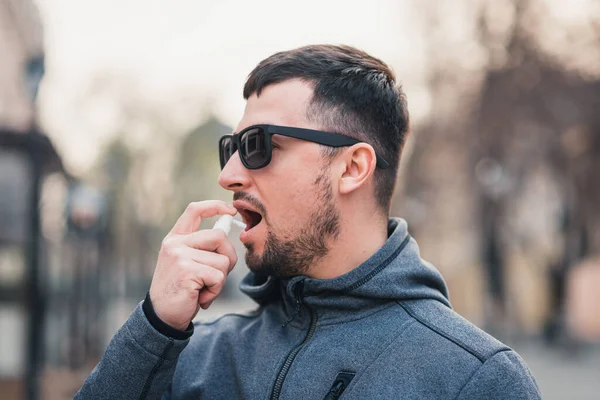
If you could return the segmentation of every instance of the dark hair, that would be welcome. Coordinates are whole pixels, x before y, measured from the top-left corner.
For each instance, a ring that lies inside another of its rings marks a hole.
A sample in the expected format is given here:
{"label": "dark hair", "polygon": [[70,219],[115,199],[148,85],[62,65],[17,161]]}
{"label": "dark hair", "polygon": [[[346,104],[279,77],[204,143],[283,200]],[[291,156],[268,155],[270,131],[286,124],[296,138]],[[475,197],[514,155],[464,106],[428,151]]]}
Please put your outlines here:
{"label": "dark hair", "polygon": [[[377,169],[374,174],[375,184],[375,195],[380,207],[388,213],[395,185],[400,157],[409,124],[409,119],[405,95],[396,81],[393,71],[383,62],[358,49],[348,46],[322,45],[312,45],[274,54],[261,62],[249,75],[245,85],[243,95],[246,100],[254,93],[260,95],[261,91],[269,85],[292,79],[299,79],[314,84],[314,93],[306,112],[307,119],[320,125],[320,129],[350,136],[372,145],[376,153],[381,156],[390,164],[386,169]],[[325,148],[324,153],[328,156],[333,157],[339,149]]]}

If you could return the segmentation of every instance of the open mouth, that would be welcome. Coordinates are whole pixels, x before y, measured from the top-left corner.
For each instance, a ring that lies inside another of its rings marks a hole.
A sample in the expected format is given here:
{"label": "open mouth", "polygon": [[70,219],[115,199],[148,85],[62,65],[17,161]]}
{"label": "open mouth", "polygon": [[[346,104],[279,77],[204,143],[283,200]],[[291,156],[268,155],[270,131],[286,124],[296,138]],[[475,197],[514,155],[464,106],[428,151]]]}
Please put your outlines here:
{"label": "open mouth", "polygon": [[261,222],[263,218],[261,214],[252,210],[244,208],[237,208],[244,221],[246,225],[246,231],[250,230],[256,226]]}

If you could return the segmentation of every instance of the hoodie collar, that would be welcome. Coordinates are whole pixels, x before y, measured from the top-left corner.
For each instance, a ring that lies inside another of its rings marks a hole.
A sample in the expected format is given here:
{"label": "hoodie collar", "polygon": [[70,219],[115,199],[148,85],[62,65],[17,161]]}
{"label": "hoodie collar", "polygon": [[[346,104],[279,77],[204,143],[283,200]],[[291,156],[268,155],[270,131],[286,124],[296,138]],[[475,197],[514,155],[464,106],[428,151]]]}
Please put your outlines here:
{"label": "hoodie collar", "polygon": [[261,305],[265,305],[280,298],[284,300],[286,309],[293,309],[300,296],[303,303],[320,314],[320,319],[335,320],[357,317],[356,313],[371,313],[373,309],[393,301],[428,299],[439,301],[449,307],[448,294],[444,280],[438,270],[430,264],[421,259],[417,242],[408,235],[407,222],[398,218],[391,218],[388,223],[388,240],[376,253],[356,268],[343,275],[330,279],[317,279],[304,276],[282,279],[271,277],[260,277],[251,272],[243,280],[240,287],[243,292]]}

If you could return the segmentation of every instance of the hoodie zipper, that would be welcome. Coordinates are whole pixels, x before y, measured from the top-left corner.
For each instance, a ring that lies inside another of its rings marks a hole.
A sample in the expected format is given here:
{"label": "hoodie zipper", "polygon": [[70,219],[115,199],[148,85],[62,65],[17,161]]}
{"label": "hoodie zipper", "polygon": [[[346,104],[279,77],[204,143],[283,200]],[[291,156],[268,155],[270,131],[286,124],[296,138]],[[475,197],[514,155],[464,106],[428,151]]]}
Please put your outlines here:
{"label": "hoodie zipper", "polygon": [[348,386],[354,377],[356,373],[348,371],[342,371],[337,375],[336,379],[333,384],[329,391],[323,400],[337,400],[342,394]]}
{"label": "hoodie zipper", "polygon": [[328,393],[324,399],[325,400],[338,400],[345,388],[345,385],[343,381],[335,381],[333,385]]}
{"label": "hoodie zipper", "polygon": [[[289,353],[284,363],[277,376],[271,396],[271,400],[278,400],[279,398],[283,383],[288,372],[297,354],[306,344],[312,337],[316,328],[317,318],[316,312],[315,312],[305,305],[311,314],[311,318],[309,328],[304,340]],[[298,307],[303,304],[302,299],[302,295],[304,283],[301,281],[296,284],[294,288],[294,293]]]}

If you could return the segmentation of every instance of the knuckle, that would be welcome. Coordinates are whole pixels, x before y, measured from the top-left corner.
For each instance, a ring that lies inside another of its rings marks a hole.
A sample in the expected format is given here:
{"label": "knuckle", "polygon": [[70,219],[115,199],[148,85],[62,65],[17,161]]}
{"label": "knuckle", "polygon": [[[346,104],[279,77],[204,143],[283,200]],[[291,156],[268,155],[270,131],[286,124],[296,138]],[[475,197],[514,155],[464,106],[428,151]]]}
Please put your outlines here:
{"label": "knuckle", "polygon": [[219,277],[217,281],[220,287],[222,287],[224,284],[226,280],[227,276],[227,274],[222,271],[218,271],[220,272]]}
{"label": "knuckle", "polygon": [[167,257],[174,258],[179,258],[181,254],[181,250],[171,242],[169,244],[163,245],[163,252]]}
{"label": "knuckle", "polygon": [[222,271],[228,271],[230,265],[230,261],[228,257],[220,255],[218,259],[218,269]]}
{"label": "knuckle", "polygon": [[222,284],[226,278],[226,274],[221,270],[217,269],[213,269],[214,273],[214,278],[217,283],[218,284]]}
{"label": "knuckle", "polygon": [[167,235],[162,241],[161,243],[161,247],[165,248],[170,246],[171,245],[173,241],[173,237],[171,235]]}
{"label": "knuckle", "polygon": [[186,210],[186,212],[194,214],[192,213],[194,213],[201,208],[201,202],[191,202],[187,205]]}

